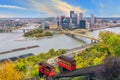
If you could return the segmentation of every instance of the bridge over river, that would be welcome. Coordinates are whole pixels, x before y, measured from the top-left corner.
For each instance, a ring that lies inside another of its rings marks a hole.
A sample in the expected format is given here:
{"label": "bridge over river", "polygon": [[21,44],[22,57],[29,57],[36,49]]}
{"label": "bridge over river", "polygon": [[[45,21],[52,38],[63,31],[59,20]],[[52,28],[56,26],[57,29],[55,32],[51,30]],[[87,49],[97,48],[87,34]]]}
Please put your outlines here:
{"label": "bridge over river", "polygon": [[41,25],[32,23],[30,24],[25,25],[27,26],[17,28],[15,27],[5,28],[1,29],[5,32],[12,32],[18,30],[24,33],[38,28],[38,27]]}
{"label": "bridge over river", "polygon": [[[94,42],[100,42],[100,39],[93,37],[90,32],[85,32],[84,34],[78,31],[68,31],[62,30],[64,34],[69,35],[73,36],[71,37],[78,36],[86,38],[91,39],[91,43]],[[86,33],[88,34],[85,34]]]}

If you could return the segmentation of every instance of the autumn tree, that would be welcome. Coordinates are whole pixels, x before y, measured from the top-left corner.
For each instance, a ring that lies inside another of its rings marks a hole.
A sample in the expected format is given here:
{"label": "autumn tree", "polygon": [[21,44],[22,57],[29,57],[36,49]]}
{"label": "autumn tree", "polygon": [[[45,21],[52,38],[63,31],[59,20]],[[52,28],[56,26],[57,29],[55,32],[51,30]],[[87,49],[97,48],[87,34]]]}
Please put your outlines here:
{"label": "autumn tree", "polygon": [[0,80],[23,80],[22,76],[22,72],[18,71],[15,66],[14,64],[5,62],[6,63],[1,63],[0,66]]}

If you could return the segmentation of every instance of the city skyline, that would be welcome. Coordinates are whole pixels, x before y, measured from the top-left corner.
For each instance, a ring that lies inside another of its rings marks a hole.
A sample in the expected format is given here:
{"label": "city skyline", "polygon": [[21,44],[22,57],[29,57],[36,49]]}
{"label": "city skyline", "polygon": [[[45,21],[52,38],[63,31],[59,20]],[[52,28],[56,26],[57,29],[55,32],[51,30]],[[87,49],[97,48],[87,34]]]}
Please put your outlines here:
{"label": "city skyline", "polygon": [[18,1],[19,0],[4,0],[0,1],[0,18],[3,17],[3,18],[6,17],[50,17],[50,16],[54,17],[63,15],[68,16],[69,16],[70,11],[73,10],[78,13],[82,13],[81,12],[86,16],[88,17],[89,16],[93,13],[95,15],[99,17],[120,17],[120,13],[119,8],[120,8],[119,3],[120,1],[118,0],[115,1],[111,0],[85,0],[87,1],[83,0],[24,0],[26,1],[22,0]]}

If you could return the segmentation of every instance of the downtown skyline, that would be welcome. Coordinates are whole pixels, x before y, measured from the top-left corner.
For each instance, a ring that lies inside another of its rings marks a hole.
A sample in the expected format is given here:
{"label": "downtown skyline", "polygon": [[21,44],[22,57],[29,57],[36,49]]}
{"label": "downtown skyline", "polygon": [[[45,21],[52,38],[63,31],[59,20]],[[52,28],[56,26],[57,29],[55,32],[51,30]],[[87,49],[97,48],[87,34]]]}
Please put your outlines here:
{"label": "downtown skyline", "polygon": [[86,16],[89,17],[92,13],[97,16],[100,17],[120,17],[120,9],[119,11],[120,6],[119,5],[120,1],[118,0],[114,1],[116,0],[0,0],[0,18],[3,17],[1,18],[12,17],[52,17],[50,16],[54,17],[63,15],[68,16],[69,16],[69,12],[72,10],[73,10],[78,13],[82,13]]}

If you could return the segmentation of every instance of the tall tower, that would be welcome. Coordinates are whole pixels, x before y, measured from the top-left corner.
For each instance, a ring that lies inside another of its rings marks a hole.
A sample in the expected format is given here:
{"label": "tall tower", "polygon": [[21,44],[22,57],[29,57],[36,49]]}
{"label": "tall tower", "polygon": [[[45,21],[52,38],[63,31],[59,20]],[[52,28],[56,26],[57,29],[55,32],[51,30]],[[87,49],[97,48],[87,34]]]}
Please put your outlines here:
{"label": "tall tower", "polygon": [[95,23],[95,18],[93,14],[91,14],[91,17],[90,22],[92,28]]}
{"label": "tall tower", "polygon": [[79,20],[82,20],[83,18],[83,13],[80,13],[79,16]]}
{"label": "tall tower", "polygon": [[80,24],[80,20],[83,20],[83,13],[79,13],[78,22],[78,24]]}
{"label": "tall tower", "polygon": [[70,11],[70,18],[73,18],[74,16],[74,11]]}

